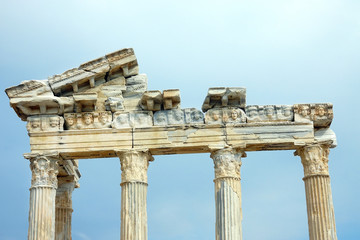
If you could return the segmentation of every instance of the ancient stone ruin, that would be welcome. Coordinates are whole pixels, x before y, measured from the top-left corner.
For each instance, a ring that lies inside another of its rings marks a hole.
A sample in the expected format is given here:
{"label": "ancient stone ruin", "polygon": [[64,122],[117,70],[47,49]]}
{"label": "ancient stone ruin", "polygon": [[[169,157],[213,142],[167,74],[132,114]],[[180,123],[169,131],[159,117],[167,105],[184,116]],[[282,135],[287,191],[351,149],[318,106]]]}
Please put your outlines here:
{"label": "ancient stone ruin", "polygon": [[146,206],[147,184],[147,170],[155,155],[194,153],[211,153],[215,171],[216,240],[242,240],[242,217],[240,175],[241,161],[248,151],[277,150],[295,150],[295,155],[300,156],[303,165],[310,240],[337,240],[328,166],[329,149],[336,146],[336,138],[334,132],[329,128],[333,118],[333,106],[329,103],[320,103],[285,105],[246,105],[246,89],[239,87],[218,87],[209,89],[201,110],[193,108],[181,108],[180,90],[176,89],[162,90],[147,90],[147,76],[139,73],[138,64],[133,49],[122,49],[86,63],[45,80],[30,80],[5,90],[12,107],[21,120],[27,121],[27,128],[30,138],[31,152],[23,155],[29,160],[32,173],[30,199],[28,240],[71,240],[72,192],[78,185],[80,174],[78,167],[78,159],[119,157],[122,171],[121,194],[121,240],[147,240],[147,213]]}

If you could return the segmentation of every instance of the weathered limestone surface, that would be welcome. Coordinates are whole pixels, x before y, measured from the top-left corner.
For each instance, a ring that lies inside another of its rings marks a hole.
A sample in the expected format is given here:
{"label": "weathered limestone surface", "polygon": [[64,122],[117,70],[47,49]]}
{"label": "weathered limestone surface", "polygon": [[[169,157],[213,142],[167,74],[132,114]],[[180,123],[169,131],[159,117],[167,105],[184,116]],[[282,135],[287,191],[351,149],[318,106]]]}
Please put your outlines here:
{"label": "weathered limestone surface", "polygon": [[25,154],[24,157],[30,160],[30,168],[32,172],[32,176],[30,192],[29,226],[28,237],[29,240],[34,240],[45,239],[54,240],[55,234],[55,200],[57,185],[58,163],[59,157],[57,153],[54,153],[45,155],[33,154]]}
{"label": "weathered limestone surface", "polygon": [[328,165],[329,145],[323,144],[316,144],[314,145],[308,145],[297,150],[295,154],[300,156],[304,169],[304,177],[307,208],[308,216],[309,234],[310,240],[337,240],[335,221],[329,174]]}
{"label": "weathered limestone surface", "polygon": [[321,103],[317,104],[294,104],[295,121],[300,122],[314,121],[314,127],[326,127],[330,126],[331,123],[333,118],[333,105],[329,103]]}
{"label": "weathered limestone surface", "polygon": [[56,216],[55,223],[55,240],[72,240],[71,233],[71,229],[72,211],[73,213],[72,204],[72,193],[76,185],[74,177],[59,177],[58,180],[58,188],[56,194],[56,209],[55,218]]}
{"label": "weathered limestone surface", "polygon": [[264,106],[252,105],[246,107],[247,121],[248,122],[267,122],[288,121],[293,121],[294,119],[293,107],[289,105],[268,105]]}
{"label": "weathered limestone surface", "polygon": [[122,150],[116,152],[120,159],[122,175],[121,176],[122,181],[121,185],[122,189],[121,200],[121,240],[147,240],[147,212],[146,207],[147,185],[147,170],[149,165],[149,161],[153,161],[153,158],[150,153],[146,150],[134,151],[136,150],[129,150],[121,151]]}
{"label": "weathered limestone surface", "polygon": [[205,115],[205,123],[210,124],[215,124],[244,123],[246,122],[246,115],[244,111],[242,109],[238,108],[215,108],[207,111]]}
{"label": "weathered limestone surface", "polygon": [[115,112],[114,115],[114,119],[112,123],[112,128],[118,129],[129,128],[141,128],[152,127],[153,125],[153,113],[150,111],[137,111],[135,112]]}
{"label": "weathered limestone surface", "polygon": [[32,116],[27,118],[27,125],[26,127],[29,133],[34,132],[41,132],[58,131],[62,131],[64,130],[63,125],[64,127],[64,118],[57,115],[39,115],[37,116]]}
{"label": "weathered limestone surface", "polygon": [[21,83],[21,84],[17,86],[11,87],[5,90],[9,98],[22,97],[26,97],[45,96],[54,96],[50,87],[47,80],[26,80]]}
{"label": "weathered limestone surface", "polygon": [[246,90],[245,88],[235,87],[227,88],[221,87],[217,87],[219,88],[209,88],[208,93],[206,97],[202,106],[202,110],[205,112],[210,109],[220,107],[227,107],[225,106],[234,107],[238,107],[242,109],[244,109],[246,104]]}
{"label": "weathered limestone surface", "polygon": [[65,119],[65,123],[66,129],[72,130],[85,129],[98,129],[109,128],[111,127],[112,119],[112,114],[109,110],[104,112],[86,112],[75,114],[77,113],[72,113],[64,114]]}
{"label": "weathered limestone surface", "polygon": [[10,100],[10,104],[21,119],[26,122],[27,116],[42,115],[62,115],[63,113],[72,112],[74,108],[74,102],[73,98],[67,97],[43,96],[38,96],[34,97],[24,97],[26,98],[21,97],[11,98]]}
{"label": "weathered limestone surface", "polygon": [[136,58],[133,49],[122,49],[122,50],[108,54],[104,57],[99,58],[80,65],[80,67],[69,70],[59,75],[55,75],[49,78],[49,83],[55,94],[56,95],[70,95],[77,92],[86,90],[90,88],[93,88],[103,83],[123,76],[126,77],[132,76],[138,74],[138,67]]}
{"label": "weathered limestone surface", "polygon": [[241,223],[242,219],[241,196],[240,174],[241,158],[246,156],[244,152],[231,148],[216,150],[211,153],[211,157],[214,161],[215,177],[214,181],[215,185],[215,195],[216,217],[216,240],[242,240],[242,227]]}
{"label": "weathered limestone surface", "polygon": [[168,110],[158,111],[154,113],[154,125],[157,126],[177,125],[194,124],[203,124],[204,122],[204,117],[202,112],[201,111],[194,108],[188,108],[186,109],[174,109]]}

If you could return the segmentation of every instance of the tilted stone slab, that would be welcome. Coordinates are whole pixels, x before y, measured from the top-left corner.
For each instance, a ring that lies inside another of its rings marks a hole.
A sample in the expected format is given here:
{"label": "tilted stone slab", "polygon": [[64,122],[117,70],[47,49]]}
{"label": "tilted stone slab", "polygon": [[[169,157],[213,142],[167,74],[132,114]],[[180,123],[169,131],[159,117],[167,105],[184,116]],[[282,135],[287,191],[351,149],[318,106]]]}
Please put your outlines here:
{"label": "tilted stone slab", "polygon": [[108,54],[104,57],[102,57],[82,64],[77,68],[71,69],[61,74],[52,76],[48,78],[51,88],[56,96],[68,96],[74,93],[81,92],[99,85],[111,80],[121,77],[127,77],[138,74],[138,64],[133,49],[124,49]]}
{"label": "tilted stone slab", "polygon": [[27,80],[16,86],[11,87],[6,89],[5,91],[9,98],[22,97],[33,97],[41,95],[44,96],[54,96],[54,95],[49,85],[48,80]]}

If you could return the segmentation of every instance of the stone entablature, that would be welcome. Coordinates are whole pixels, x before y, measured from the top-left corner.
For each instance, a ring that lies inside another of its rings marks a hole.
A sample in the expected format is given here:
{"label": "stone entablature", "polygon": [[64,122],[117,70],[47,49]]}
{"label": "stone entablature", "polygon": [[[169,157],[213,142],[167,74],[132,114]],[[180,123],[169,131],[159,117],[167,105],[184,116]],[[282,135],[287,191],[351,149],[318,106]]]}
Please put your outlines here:
{"label": "stone entablature", "polygon": [[121,214],[121,240],[147,240],[147,219],[146,206],[147,184],[147,170],[154,155],[194,153],[209,153],[214,162],[215,177],[216,225],[216,240],[242,240],[242,213],[240,176],[241,158],[246,156],[246,151],[281,150],[296,150],[295,154],[300,156],[304,169],[304,177],[309,224],[310,240],[336,240],[335,218],[332,204],[328,163],[329,148],[336,147],[336,137],[330,127],[333,117],[333,106],[329,103],[320,103],[285,105],[246,105],[246,89],[239,87],[224,87],[210,88],[202,106],[202,111],[194,108],[181,108],[180,90],[176,89],[147,91],[147,74],[139,74],[137,61],[133,49],[122,49],[86,63],[45,80],[34,80],[24,81],[20,85],[6,89],[10,104],[21,119],[27,122],[27,128],[30,138],[31,153],[23,155],[30,160],[32,175],[30,193],[29,240],[46,239],[71,239],[72,190],[77,187],[80,176],[77,159],[120,157],[122,181]]}

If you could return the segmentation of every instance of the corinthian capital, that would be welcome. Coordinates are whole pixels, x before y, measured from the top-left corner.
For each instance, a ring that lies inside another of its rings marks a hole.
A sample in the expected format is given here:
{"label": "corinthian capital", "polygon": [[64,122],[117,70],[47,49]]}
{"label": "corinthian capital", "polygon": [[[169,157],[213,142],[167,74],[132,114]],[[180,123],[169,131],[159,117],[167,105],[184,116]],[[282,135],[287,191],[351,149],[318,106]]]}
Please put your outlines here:
{"label": "corinthian capital", "polygon": [[300,148],[293,154],[300,156],[304,169],[304,176],[306,177],[314,175],[329,175],[328,166],[329,145],[325,144],[315,144],[313,145],[308,145]]}
{"label": "corinthian capital", "polygon": [[226,177],[239,178],[240,180],[240,168],[242,163],[241,162],[241,157],[245,157],[245,155],[244,151],[228,148],[230,149],[226,149],[216,150],[211,153],[211,158],[212,158],[214,162],[215,174],[215,179]]}
{"label": "corinthian capital", "polygon": [[122,175],[121,173],[122,179],[122,183],[129,182],[140,182],[147,183],[147,172],[149,161],[153,161],[153,157],[148,150],[125,150],[123,151],[117,151],[117,155],[120,159],[121,167]]}
{"label": "corinthian capital", "polygon": [[32,188],[37,187],[51,187],[56,189],[58,184],[57,185],[58,163],[59,157],[58,153],[50,153],[48,154],[24,154],[24,157],[30,160],[30,168],[32,172],[32,176],[31,185]]}

